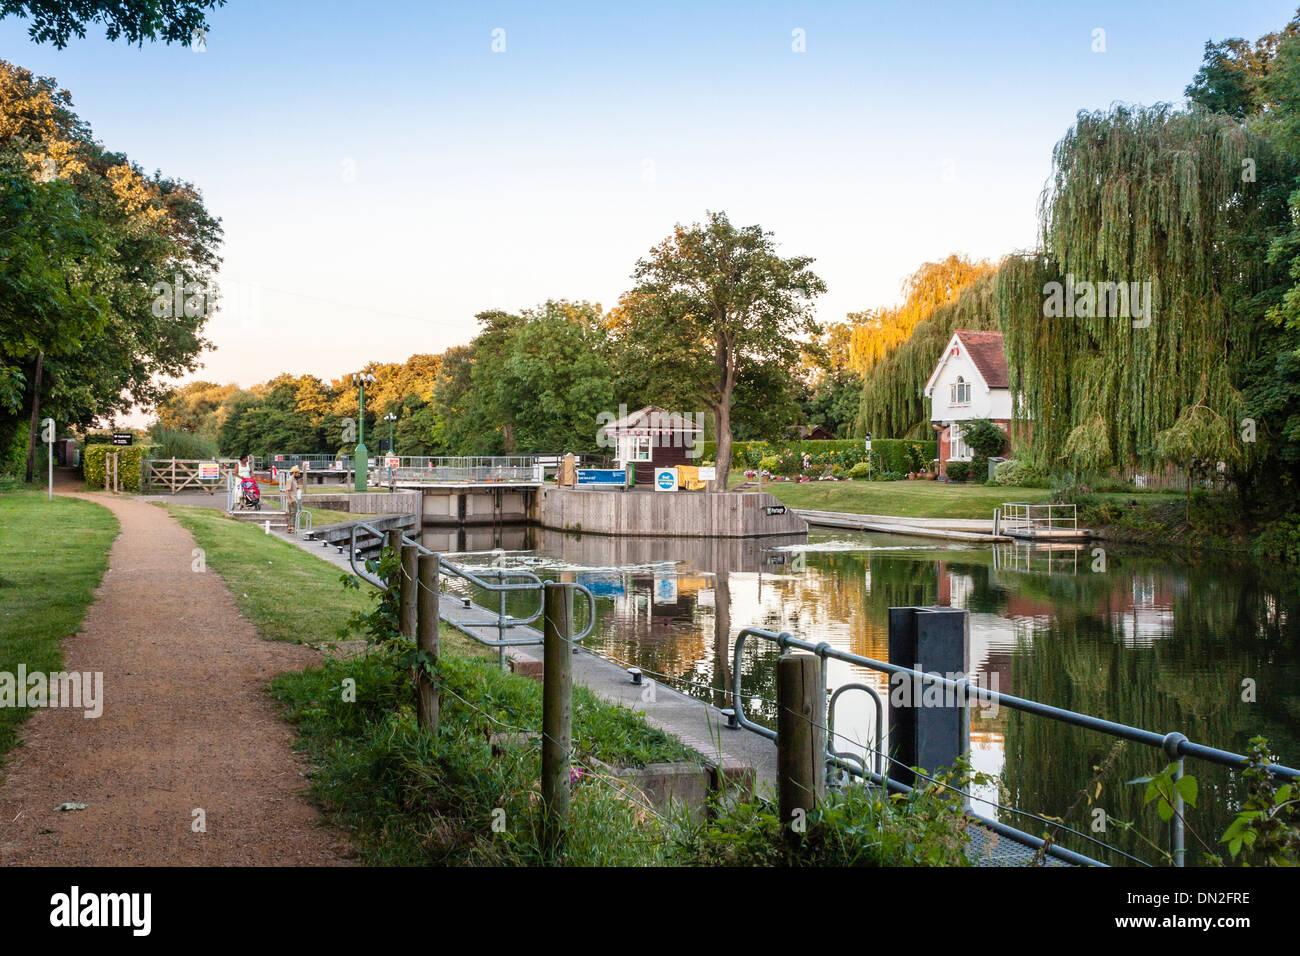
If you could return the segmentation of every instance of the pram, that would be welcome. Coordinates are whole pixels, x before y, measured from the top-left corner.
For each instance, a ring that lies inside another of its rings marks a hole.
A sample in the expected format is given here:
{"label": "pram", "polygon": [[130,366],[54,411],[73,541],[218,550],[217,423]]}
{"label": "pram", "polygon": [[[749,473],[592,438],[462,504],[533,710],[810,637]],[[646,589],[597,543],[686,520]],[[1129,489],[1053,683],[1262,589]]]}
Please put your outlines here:
{"label": "pram", "polygon": [[238,506],[241,510],[261,510],[259,484],[252,478],[241,478],[240,483],[240,494]]}

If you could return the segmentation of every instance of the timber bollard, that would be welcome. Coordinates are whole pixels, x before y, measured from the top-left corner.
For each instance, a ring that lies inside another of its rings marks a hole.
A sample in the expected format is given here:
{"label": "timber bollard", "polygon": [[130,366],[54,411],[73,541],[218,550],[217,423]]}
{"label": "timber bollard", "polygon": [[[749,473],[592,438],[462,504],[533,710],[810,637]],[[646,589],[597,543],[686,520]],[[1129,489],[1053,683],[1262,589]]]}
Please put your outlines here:
{"label": "timber bollard", "polygon": [[[929,772],[951,767],[969,751],[969,728],[968,701],[951,690],[935,684],[928,685],[907,675],[891,675],[888,696],[890,738],[886,750],[892,757],[887,774],[889,778],[912,787],[923,784],[909,768],[917,766]],[[956,680],[967,676],[969,649],[969,611],[946,607],[902,607],[889,609],[889,660],[928,674],[938,674]]]}
{"label": "timber bollard", "polygon": [[544,648],[541,792],[545,817],[544,844],[548,851],[554,853],[562,848],[569,815],[570,795],[570,755],[572,739],[572,654],[570,650],[572,611],[572,589],[555,582],[546,582],[544,586]]}
{"label": "timber bollard", "polygon": [[426,668],[436,665],[439,649],[440,610],[439,605],[439,556],[422,554],[418,558],[418,570],[419,594],[417,604],[417,649],[430,659],[417,667],[417,716],[419,727],[436,732],[438,724],[440,705],[437,689]]}
{"label": "timber bollard", "polygon": [[[400,557],[400,551],[402,543],[402,533],[401,529],[390,529],[384,532],[381,553],[381,557],[386,556],[389,552]],[[387,583],[390,588],[394,585],[390,579]]]}
{"label": "timber bollard", "polygon": [[399,630],[402,635],[414,641],[416,637],[416,626],[418,587],[418,573],[417,560],[419,556],[419,548],[414,545],[403,544],[400,549],[401,563],[401,575],[399,591],[399,607],[398,620]]}
{"label": "timber bollard", "polygon": [[805,831],[807,814],[823,800],[825,784],[826,738],[826,695],[821,672],[821,660],[815,655],[804,653],[787,653],[777,660],[777,783],[781,820],[788,836],[796,842]]}

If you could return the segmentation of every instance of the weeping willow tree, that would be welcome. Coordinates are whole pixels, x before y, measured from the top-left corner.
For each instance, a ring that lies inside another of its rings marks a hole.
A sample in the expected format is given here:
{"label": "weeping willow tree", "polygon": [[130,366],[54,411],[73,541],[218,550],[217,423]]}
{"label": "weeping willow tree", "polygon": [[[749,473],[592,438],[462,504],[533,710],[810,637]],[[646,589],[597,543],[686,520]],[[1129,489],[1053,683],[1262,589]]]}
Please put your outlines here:
{"label": "weeping willow tree", "polygon": [[[1050,466],[1099,468],[1130,463],[1149,465],[1159,462],[1158,439],[1189,407],[1204,408],[1223,421],[1236,423],[1244,416],[1239,381],[1266,333],[1266,294],[1279,283],[1278,269],[1267,262],[1260,247],[1286,217],[1278,185],[1294,178],[1294,166],[1274,152],[1267,140],[1230,116],[1158,105],[1082,114],[1053,152],[1053,172],[1040,203],[1041,244],[1038,252],[1005,260],[997,284],[997,311],[1005,336],[1013,389],[1023,394],[1036,452]],[[1222,460],[1241,461],[1234,437]]]}
{"label": "weeping willow tree", "polygon": [[983,270],[982,275],[960,290],[954,301],[936,308],[915,326],[910,337],[880,360],[865,377],[855,433],[894,438],[931,438],[928,401],[922,392],[953,332],[959,329],[998,331],[999,327],[994,301],[995,275]]}

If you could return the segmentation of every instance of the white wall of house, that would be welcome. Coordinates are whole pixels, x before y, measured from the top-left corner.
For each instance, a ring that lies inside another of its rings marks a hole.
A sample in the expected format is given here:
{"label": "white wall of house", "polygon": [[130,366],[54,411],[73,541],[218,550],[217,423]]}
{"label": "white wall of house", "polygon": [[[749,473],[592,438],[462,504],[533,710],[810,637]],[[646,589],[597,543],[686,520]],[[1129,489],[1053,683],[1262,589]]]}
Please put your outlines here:
{"label": "white wall of house", "polygon": [[[948,357],[935,381],[931,395],[931,420],[936,423],[985,418],[996,420],[1009,420],[1012,416],[1012,403],[1009,388],[989,389],[963,347],[959,355]],[[965,384],[968,388],[960,390],[961,394],[969,394],[969,401],[954,403],[954,385]]]}

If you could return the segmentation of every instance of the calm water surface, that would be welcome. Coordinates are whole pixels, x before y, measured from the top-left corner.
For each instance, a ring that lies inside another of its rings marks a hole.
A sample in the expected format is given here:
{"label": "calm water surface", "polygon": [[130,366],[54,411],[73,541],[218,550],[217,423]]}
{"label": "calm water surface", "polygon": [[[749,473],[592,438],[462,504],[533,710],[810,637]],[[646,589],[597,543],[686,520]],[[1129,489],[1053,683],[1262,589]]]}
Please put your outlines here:
{"label": "calm water surface", "polygon": [[[599,622],[585,644],[607,657],[657,673],[682,691],[727,707],[735,632],[750,625],[888,661],[887,618],[890,606],[945,605],[970,611],[970,671],[983,686],[1162,732],[1180,731],[1196,741],[1242,753],[1253,734],[1265,734],[1285,764],[1300,762],[1300,612],[1295,581],[1268,582],[1242,564],[1108,550],[1101,570],[1090,549],[1041,550],[1021,545],[969,545],[865,533],[814,530],[805,538],[715,540],[614,538],[521,528],[425,530],[425,544],[470,567],[525,567],[546,578],[580,582],[597,594]],[[1156,751],[1005,709],[992,713],[972,710],[971,761],[997,780],[975,794],[1002,804],[1061,818],[1074,807],[1069,823],[1090,833],[1096,806],[1167,847],[1167,828],[1127,782],[1164,765]],[[1224,769],[1188,761],[1188,771],[1200,779],[1202,798],[1188,822],[1213,845],[1229,821],[1241,781]],[[776,645],[749,641],[740,667],[747,713],[772,724]],[[853,742],[874,743],[874,710],[866,694],[849,692],[842,697],[834,721],[844,750],[860,750]],[[862,681],[887,694],[885,675],[832,661],[830,685]],[[1139,837],[1113,824],[1100,838],[1151,862],[1157,855]],[[1076,838],[1066,844],[1115,864],[1125,860]],[[982,810],[1032,830],[1023,818],[983,805]],[[1200,855],[1200,844],[1188,834],[1189,864]],[[1079,794],[1103,787],[1091,806]]]}

